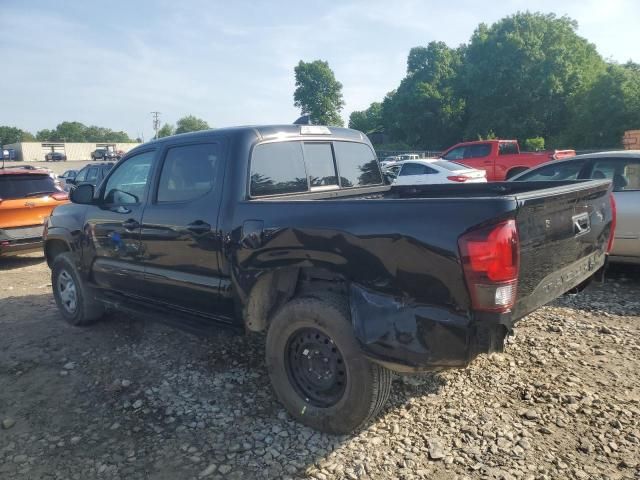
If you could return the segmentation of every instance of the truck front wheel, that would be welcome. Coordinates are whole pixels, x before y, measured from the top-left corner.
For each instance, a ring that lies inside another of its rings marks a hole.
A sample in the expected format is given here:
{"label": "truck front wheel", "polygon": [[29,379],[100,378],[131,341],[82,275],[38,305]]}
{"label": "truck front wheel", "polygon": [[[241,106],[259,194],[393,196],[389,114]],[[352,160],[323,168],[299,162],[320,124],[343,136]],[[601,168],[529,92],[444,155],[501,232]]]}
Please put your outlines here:
{"label": "truck front wheel", "polygon": [[361,428],[379,413],[389,397],[391,385],[391,372],[365,358],[362,354],[351,325],[348,306],[341,297],[326,295],[321,298],[308,296],[294,299],[281,308],[272,320],[268,331],[266,346],[266,362],[270,378],[277,397],[291,415],[303,424],[324,432],[336,434],[345,434]]}

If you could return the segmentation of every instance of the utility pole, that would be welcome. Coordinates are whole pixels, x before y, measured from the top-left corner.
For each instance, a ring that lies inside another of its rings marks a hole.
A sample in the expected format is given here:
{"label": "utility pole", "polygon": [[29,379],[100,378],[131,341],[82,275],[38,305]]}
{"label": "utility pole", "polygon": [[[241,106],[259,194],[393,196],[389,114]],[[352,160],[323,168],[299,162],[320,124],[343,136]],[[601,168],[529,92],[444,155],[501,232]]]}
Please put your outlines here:
{"label": "utility pole", "polygon": [[152,111],[151,113],[153,117],[153,127],[155,131],[155,139],[158,139],[158,132],[160,125],[160,114],[161,112],[156,111]]}

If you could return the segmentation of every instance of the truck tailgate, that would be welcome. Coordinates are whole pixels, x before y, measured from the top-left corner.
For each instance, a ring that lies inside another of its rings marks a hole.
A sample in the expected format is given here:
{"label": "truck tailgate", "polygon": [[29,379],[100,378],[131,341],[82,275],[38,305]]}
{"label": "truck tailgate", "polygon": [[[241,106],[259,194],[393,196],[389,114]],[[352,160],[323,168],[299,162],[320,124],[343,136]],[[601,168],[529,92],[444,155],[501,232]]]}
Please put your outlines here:
{"label": "truck tailgate", "polygon": [[610,185],[608,181],[597,180],[577,183],[558,188],[545,189],[516,195],[518,206],[516,220],[520,242],[520,263],[517,298],[513,318],[518,318],[545,304],[588,279],[593,273],[604,265],[612,221],[612,208],[610,198]]}

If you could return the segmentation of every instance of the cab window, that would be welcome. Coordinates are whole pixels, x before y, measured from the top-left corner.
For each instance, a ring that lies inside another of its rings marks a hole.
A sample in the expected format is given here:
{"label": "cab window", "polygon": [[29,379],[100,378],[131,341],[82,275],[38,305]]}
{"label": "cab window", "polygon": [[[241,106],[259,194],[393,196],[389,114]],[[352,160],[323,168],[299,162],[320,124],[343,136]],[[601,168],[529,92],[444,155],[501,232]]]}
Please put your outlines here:
{"label": "cab window", "polygon": [[423,164],[415,163],[405,163],[402,167],[401,172],[400,170],[399,176],[411,176],[416,175],[435,174],[439,173],[434,169],[429,167]]}
{"label": "cab window", "polygon": [[103,201],[107,204],[114,204],[118,205],[135,204],[139,203],[142,199],[147,185],[149,181],[149,176],[155,152],[149,151],[132,156],[116,167],[107,180],[104,189]]}
{"label": "cab window", "polygon": [[558,180],[574,180],[578,178],[580,172],[586,163],[586,160],[570,160],[572,161],[560,162],[553,162],[549,164],[524,173],[515,179],[517,181],[544,181],[549,180],[553,181]]}
{"label": "cab window", "polygon": [[304,192],[308,191],[307,175],[303,157],[302,146],[301,142],[280,142],[257,145],[254,150],[251,162],[250,185],[250,192],[252,196],[261,196]]}
{"label": "cab window", "polygon": [[613,185],[613,190],[618,192],[623,191],[636,190],[640,190],[640,158],[606,158],[602,159],[598,159],[594,162],[590,177],[593,179],[608,179],[612,181]]}
{"label": "cab window", "polygon": [[[157,196],[157,202],[181,202],[193,200],[204,195],[210,191],[214,185],[218,163],[219,149],[217,144],[198,144],[173,147],[168,150],[162,169]],[[147,174],[145,167],[138,164],[132,171],[133,178],[141,180]]]}

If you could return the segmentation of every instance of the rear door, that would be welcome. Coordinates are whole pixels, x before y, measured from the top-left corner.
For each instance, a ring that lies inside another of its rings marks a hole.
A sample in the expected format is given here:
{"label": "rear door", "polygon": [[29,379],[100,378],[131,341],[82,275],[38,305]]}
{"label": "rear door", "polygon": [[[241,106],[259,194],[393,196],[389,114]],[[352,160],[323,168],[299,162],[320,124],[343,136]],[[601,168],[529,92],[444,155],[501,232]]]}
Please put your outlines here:
{"label": "rear door", "polygon": [[90,246],[83,254],[83,260],[92,273],[93,279],[98,286],[128,294],[141,295],[144,272],[142,264],[143,251],[141,247],[140,232],[143,212],[147,197],[156,154],[155,150],[148,150],[134,155],[124,160],[112,170],[99,189],[97,204],[90,206],[87,212],[85,229],[90,239]]}
{"label": "rear door", "polygon": [[615,158],[597,158],[592,161],[589,177],[595,179],[605,178],[612,181],[617,210],[617,222],[615,232],[615,238],[612,255],[617,256],[640,257],[640,158],[628,157],[619,157]]}
{"label": "rear door", "polygon": [[197,143],[174,142],[168,144],[162,155],[163,159],[158,173],[153,195],[143,215],[141,235],[145,270],[145,295],[156,302],[169,304],[183,309],[211,314],[217,313],[220,306],[220,283],[221,277],[219,257],[221,250],[221,236],[218,230],[218,216],[222,193],[223,159],[224,141],[207,139]]}
{"label": "rear door", "polygon": [[611,227],[612,217],[609,182],[584,181],[559,187],[537,190],[517,195],[518,207],[516,219],[520,241],[520,264],[516,310],[518,315],[527,313],[574,287],[576,282],[587,278],[603,265]]}

